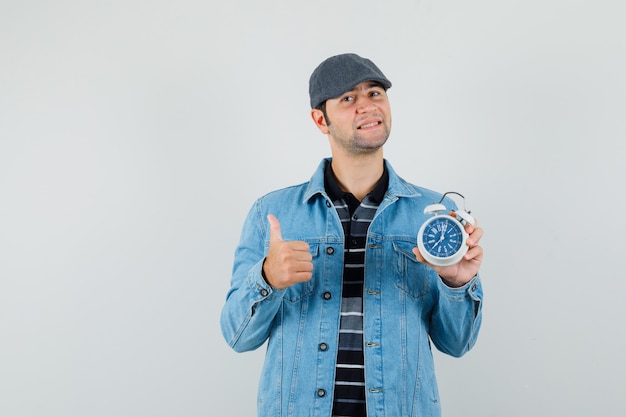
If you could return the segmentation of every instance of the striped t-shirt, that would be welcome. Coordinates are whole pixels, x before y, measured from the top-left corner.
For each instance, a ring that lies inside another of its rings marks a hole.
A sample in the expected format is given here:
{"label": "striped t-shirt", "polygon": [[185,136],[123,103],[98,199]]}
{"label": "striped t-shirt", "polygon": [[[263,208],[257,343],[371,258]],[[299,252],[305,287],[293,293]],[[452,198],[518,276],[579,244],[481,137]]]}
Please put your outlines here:
{"label": "striped t-shirt", "polygon": [[339,333],[339,343],[337,357],[332,417],[362,417],[366,415],[363,344],[363,289],[365,248],[368,228],[386,191],[388,183],[388,174],[386,169],[373,191],[360,202],[350,193],[341,190],[328,163],[325,172],[325,188],[335,207],[341,220],[345,238],[344,265],[342,289],[341,315]]}

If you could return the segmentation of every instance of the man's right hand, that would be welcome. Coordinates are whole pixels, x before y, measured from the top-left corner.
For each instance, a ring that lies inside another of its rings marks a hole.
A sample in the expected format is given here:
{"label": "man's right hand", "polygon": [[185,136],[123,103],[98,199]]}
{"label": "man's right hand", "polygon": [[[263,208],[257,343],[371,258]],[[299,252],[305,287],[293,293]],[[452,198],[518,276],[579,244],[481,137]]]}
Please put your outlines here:
{"label": "man's right hand", "polygon": [[270,214],[267,216],[270,226],[270,236],[269,249],[263,265],[263,270],[264,276],[269,285],[277,289],[283,289],[300,282],[305,282],[310,280],[312,276],[313,265],[308,243],[301,241],[283,241],[279,221],[274,215]]}

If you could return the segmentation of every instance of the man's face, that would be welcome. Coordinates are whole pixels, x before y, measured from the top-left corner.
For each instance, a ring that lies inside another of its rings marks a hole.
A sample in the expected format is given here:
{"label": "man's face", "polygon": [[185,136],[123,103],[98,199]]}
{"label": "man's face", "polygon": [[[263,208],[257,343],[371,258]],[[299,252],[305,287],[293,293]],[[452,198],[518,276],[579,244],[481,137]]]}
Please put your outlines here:
{"label": "man's face", "polygon": [[391,126],[391,116],[390,107],[387,95],[384,89],[380,84],[373,82],[363,82],[350,91],[345,93],[338,97],[326,100],[326,113],[327,117],[326,124],[333,146],[337,146],[352,155],[374,152],[381,148],[389,137]]}

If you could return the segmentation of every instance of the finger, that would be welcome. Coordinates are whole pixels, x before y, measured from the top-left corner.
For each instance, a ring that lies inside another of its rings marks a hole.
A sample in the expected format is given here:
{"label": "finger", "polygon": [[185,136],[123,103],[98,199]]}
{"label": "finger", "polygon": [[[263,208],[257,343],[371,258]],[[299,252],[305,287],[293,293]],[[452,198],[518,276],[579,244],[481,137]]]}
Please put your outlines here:
{"label": "finger", "polygon": [[270,225],[270,242],[277,242],[282,241],[282,236],[280,226],[280,224],[278,220],[274,215],[270,214],[267,217],[268,220]]}
{"label": "finger", "polygon": [[312,272],[308,271],[304,271],[306,272],[299,272],[294,274],[293,277],[293,281],[296,282],[305,282],[309,281],[312,277]]}
{"label": "finger", "polygon": [[309,244],[303,241],[292,241],[287,243],[286,247],[292,251],[291,254],[293,260],[299,262],[312,262],[312,255],[309,250]]}
{"label": "finger", "polygon": [[427,263],[421,254],[418,247],[414,247],[412,251],[416,257],[416,260],[421,263],[427,264]]}
{"label": "finger", "polygon": [[475,246],[470,248],[464,256],[465,261],[466,260],[473,260],[479,262],[482,260],[483,255],[483,251],[482,247],[478,246]]}
{"label": "finger", "polygon": [[468,237],[467,243],[470,247],[477,246],[479,242],[483,235],[483,229],[481,228],[475,228],[470,234]]}
{"label": "finger", "polygon": [[298,273],[311,273],[313,269],[313,263],[309,261],[299,261],[292,267],[294,268],[293,272]]}

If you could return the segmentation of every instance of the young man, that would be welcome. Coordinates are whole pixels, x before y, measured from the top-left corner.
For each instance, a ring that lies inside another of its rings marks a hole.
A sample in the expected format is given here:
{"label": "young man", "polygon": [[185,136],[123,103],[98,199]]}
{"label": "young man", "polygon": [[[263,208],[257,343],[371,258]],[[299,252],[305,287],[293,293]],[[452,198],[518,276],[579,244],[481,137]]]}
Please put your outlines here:
{"label": "young man", "polygon": [[483,229],[467,224],[469,250],[458,264],[441,268],[427,264],[415,244],[420,225],[429,217],[422,212],[426,206],[441,199],[441,194],[410,184],[398,176],[383,156],[383,148],[391,129],[391,111],[386,91],[392,84],[374,63],[353,53],[329,57],[316,68],[310,79],[311,116],[318,129],[329,138],[332,157],[323,160],[309,182],[267,194],[256,201],[245,222],[235,257],[231,285],[221,317],[222,332],[229,345],[238,352],[256,349],[267,341],[267,351],[258,393],[258,414],[263,417],[342,416],[435,417],[441,414],[430,343],[446,354],[460,357],[474,345],[481,324],[482,290],[478,273],[484,251],[479,245]]}

